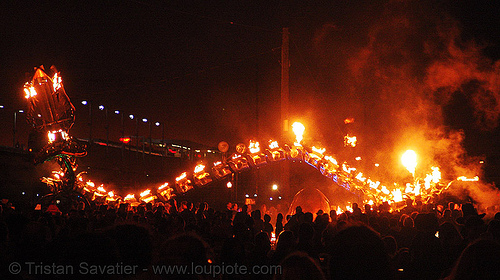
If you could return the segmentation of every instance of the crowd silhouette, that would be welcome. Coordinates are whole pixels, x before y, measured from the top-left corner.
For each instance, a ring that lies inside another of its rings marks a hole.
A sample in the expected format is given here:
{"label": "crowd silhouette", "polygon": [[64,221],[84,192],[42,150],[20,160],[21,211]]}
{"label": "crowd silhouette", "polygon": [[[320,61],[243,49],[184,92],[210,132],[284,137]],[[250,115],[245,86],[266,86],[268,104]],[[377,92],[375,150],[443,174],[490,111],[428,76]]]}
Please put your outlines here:
{"label": "crowd silhouette", "polygon": [[[144,203],[134,206],[129,204],[80,206],[63,214],[54,207],[48,211],[17,209],[6,201],[2,202],[0,210],[0,279],[90,279],[89,275],[78,274],[77,270],[71,275],[26,271],[16,274],[9,269],[11,263],[76,266],[84,262],[89,265],[129,265],[135,267],[134,273],[125,275],[119,273],[91,275],[94,279],[323,279],[500,279],[500,212],[490,218],[479,214],[472,203],[439,205],[418,203],[409,199],[406,206],[396,212],[384,206],[376,207],[365,205],[362,210],[357,204],[352,204],[352,211],[339,214],[335,211],[311,213],[302,211],[300,206],[295,208],[292,215],[277,214],[274,218],[257,210],[250,211],[246,205],[229,204],[227,209],[214,210],[207,202],[196,203],[172,200],[158,203]],[[150,268],[154,265],[206,265],[234,265],[279,267],[278,271],[258,274],[244,273],[184,273],[158,274]]]}

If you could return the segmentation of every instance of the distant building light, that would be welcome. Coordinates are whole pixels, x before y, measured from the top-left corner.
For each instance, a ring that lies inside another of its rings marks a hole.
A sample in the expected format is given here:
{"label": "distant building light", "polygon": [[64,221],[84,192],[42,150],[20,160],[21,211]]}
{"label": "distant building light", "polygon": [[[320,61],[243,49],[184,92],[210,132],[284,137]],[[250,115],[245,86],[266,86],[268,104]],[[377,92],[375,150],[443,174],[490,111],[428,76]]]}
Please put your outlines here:
{"label": "distant building light", "polygon": [[278,190],[278,185],[277,184],[273,184],[272,186],[272,190]]}
{"label": "distant building light", "polygon": [[143,118],[142,120],[144,123],[148,122],[147,118]]}
{"label": "distant building light", "polygon": [[25,192],[23,190],[22,195],[25,195]]}
{"label": "distant building light", "polygon": [[379,167],[379,164],[377,163],[374,164],[376,165],[374,166]]}
{"label": "distant building light", "polygon": [[129,117],[129,118],[133,120],[134,119],[134,115],[130,114]]}
{"label": "distant building light", "polygon": [[114,114],[119,114],[121,112],[118,110],[113,111],[116,113]]}
{"label": "distant building light", "polygon": [[18,110],[19,113],[24,113],[24,110]]}
{"label": "distant building light", "polygon": [[88,102],[85,100],[84,100],[80,103],[83,105],[87,105]]}
{"label": "distant building light", "polygon": [[104,110],[104,106],[103,105],[99,105],[98,109],[99,107],[99,110]]}
{"label": "distant building light", "polygon": [[160,122],[156,122],[155,124],[156,126],[160,126]]}
{"label": "distant building light", "polygon": [[268,199],[271,201],[274,199],[271,197]]}
{"label": "distant building light", "polygon": [[0,105],[0,109],[3,109],[4,107],[4,105]]}
{"label": "distant building light", "polygon": [[249,195],[247,194],[244,195],[246,196],[244,197],[249,198]]}
{"label": "distant building light", "polygon": [[226,183],[227,188],[232,188],[232,184],[229,180],[229,182],[227,182],[227,185]]}
{"label": "distant building light", "polygon": [[283,198],[280,196],[277,198],[281,200]]}
{"label": "distant building light", "polygon": [[254,194],[254,197],[257,197],[257,194]]}

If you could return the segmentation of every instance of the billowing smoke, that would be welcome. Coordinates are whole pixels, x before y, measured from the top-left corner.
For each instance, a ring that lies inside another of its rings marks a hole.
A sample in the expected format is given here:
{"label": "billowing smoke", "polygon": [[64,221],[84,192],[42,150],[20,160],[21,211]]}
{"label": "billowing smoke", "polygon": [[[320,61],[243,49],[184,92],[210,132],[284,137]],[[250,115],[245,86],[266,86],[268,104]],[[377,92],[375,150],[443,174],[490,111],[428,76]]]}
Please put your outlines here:
{"label": "billowing smoke", "polygon": [[[460,24],[442,9],[425,5],[420,1],[390,1],[381,9],[366,9],[353,11],[351,25],[336,20],[325,24],[315,34],[313,46],[319,59],[324,62],[320,67],[331,67],[331,78],[335,92],[329,99],[336,112],[344,117],[355,117],[357,125],[353,127],[360,143],[355,152],[375,162],[385,163],[386,172],[377,172],[387,179],[400,179],[407,175],[398,160],[405,149],[414,149],[419,156],[416,176],[423,176],[431,166],[440,166],[445,179],[452,180],[460,176],[473,177],[482,173],[478,158],[468,156],[463,146],[465,132],[459,128],[451,127],[446,121],[449,114],[445,110],[453,99],[461,95],[473,112],[475,130],[492,130],[498,126],[500,110],[500,61],[493,61],[482,54],[483,47],[472,40],[462,40]],[[470,190],[470,196],[484,206],[498,202],[498,191],[493,186],[481,185],[479,190]]]}

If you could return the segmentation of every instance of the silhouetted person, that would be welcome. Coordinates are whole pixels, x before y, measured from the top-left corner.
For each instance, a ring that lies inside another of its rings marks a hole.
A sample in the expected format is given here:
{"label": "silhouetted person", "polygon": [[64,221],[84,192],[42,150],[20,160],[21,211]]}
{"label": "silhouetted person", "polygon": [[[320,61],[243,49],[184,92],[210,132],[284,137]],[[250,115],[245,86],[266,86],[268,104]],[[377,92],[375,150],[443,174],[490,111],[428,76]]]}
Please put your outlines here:
{"label": "silhouetted person", "polygon": [[498,242],[491,240],[481,239],[474,242],[464,249],[451,273],[445,280],[467,280],[478,279],[487,280],[500,279],[500,246]]}
{"label": "silhouetted person", "polygon": [[328,251],[331,255],[330,266],[331,279],[394,279],[395,276],[391,267],[389,255],[386,252],[383,242],[378,233],[364,225],[346,227],[335,235],[328,246]]}
{"label": "silhouetted person", "polygon": [[316,262],[310,257],[306,254],[301,252],[296,252],[286,257],[281,264],[281,271],[277,271],[274,277],[275,280],[307,280],[311,279],[318,280],[324,280],[325,277],[322,271]]}
{"label": "silhouetted person", "polygon": [[280,236],[279,235],[283,230],[284,229],[283,224],[283,215],[282,213],[278,213],[276,222],[275,233],[276,237]]}

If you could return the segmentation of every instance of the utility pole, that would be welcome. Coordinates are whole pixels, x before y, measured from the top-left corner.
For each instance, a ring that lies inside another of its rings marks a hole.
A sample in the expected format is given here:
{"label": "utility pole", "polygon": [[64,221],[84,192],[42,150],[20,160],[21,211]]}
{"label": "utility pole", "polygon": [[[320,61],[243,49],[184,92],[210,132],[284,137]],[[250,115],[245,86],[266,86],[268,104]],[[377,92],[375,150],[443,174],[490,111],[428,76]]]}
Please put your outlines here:
{"label": "utility pole", "polygon": [[[289,59],[289,29],[285,26],[282,33],[281,61],[281,139],[282,145],[286,143],[288,139],[289,127],[289,68],[290,64]],[[281,182],[282,188],[286,194],[291,194],[290,185],[290,169],[289,162],[285,161],[282,165],[281,176],[280,180]]]}

